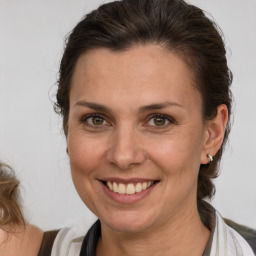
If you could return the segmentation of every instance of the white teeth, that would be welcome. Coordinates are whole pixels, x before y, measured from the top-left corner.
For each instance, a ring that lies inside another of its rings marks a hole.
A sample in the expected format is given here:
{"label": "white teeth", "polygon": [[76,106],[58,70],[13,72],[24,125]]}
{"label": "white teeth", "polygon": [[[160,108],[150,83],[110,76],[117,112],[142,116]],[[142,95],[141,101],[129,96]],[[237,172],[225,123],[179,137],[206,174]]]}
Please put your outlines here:
{"label": "white teeth", "polygon": [[128,184],[126,188],[126,194],[135,194],[136,190],[135,192],[135,186],[132,184]]}
{"label": "white teeth", "polygon": [[141,183],[137,183],[136,186],[136,190],[135,188],[136,192],[141,192],[142,191],[142,187]]}
{"label": "white teeth", "polygon": [[142,184],[142,188],[143,190],[147,189],[148,184],[146,183],[148,182],[143,182]]}
{"label": "white teeth", "polygon": [[107,181],[106,184],[108,188],[116,193],[121,194],[125,194],[130,195],[141,192],[143,190],[145,190],[151,186],[152,186],[153,182],[152,181],[144,182],[141,183],[141,182],[136,183],[136,185],[132,183],[126,184],[113,182]]}
{"label": "white teeth", "polygon": [[109,181],[107,181],[107,186],[111,189],[109,190],[113,190],[113,186],[111,182]]}
{"label": "white teeth", "polygon": [[126,189],[124,184],[120,183],[118,187],[118,193],[121,194],[125,194],[126,193]]}
{"label": "white teeth", "polygon": [[[110,188],[112,187],[108,187],[111,189],[109,190],[112,190],[117,193],[118,191],[118,187],[117,183],[114,182],[113,185],[113,189]],[[108,184],[107,183],[107,185],[108,185]]]}

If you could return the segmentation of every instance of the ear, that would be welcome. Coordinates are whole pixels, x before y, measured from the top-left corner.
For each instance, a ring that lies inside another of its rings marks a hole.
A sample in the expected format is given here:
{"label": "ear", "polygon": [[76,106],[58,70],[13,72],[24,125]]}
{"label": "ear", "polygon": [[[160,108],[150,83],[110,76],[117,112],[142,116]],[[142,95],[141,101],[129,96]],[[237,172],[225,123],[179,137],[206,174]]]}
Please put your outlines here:
{"label": "ear", "polygon": [[222,104],[218,106],[217,110],[217,114],[215,118],[210,120],[206,121],[205,128],[205,136],[204,145],[201,157],[201,164],[205,164],[209,163],[209,159],[207,155],[209,154],[213,156],[217,153],[223,142],[224,137],[225,133],[225,129],[228,121],[228,110],[226,104]]}

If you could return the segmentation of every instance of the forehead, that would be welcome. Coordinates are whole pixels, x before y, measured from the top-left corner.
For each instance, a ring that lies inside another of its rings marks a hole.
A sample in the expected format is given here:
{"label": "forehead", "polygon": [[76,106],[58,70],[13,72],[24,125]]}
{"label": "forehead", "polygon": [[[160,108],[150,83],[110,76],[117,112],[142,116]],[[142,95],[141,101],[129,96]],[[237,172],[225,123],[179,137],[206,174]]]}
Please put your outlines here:
{"label": "forehead", "polygon": [[106,97],[114,101],[125,103],[127,101],[131,102],[133,98],[147,104],[153,101],[161,101],[178,100],[184,103],[194,99],[190,97],[186,98],[186,95],[193,96],[201,98],[194,85],[194,81],[192,73],[184,61],[172,52],[160,46],[151,45],[145,46],[136,46],[124,51],[114,52],[110,50],[101,48],[89,51],[80,57],[77,62],[71,83],[71,94],[70,96],[71,106],[73,101],[80,100],[84,98],[93,98],[97,101],[107,101]]}

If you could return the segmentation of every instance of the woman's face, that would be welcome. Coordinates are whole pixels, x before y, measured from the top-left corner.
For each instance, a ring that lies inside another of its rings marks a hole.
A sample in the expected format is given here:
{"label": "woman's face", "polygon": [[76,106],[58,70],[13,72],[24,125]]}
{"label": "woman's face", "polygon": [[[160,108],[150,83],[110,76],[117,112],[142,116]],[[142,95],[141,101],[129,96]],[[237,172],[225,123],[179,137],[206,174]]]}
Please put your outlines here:
{"label": "woman's face", "polygon": [[81,198],[88,208],[98,216],[102,223],[116,230],[130,232],[145,230],[164,225],[173,218],[196,205],[197,179],[200,164],[207,153],[204,149],[206,129],[202,117],[202,100],[200,95],[193,85],[193,79],[190,71],[182,60],[166,49],[152,45],[134,47],[125,51],[115,52],[105,49],[97,49],[86,53],[78,60],[72,80],[70,96],[70,111],[69,115],[67,140],[72,176],[76,188]]}

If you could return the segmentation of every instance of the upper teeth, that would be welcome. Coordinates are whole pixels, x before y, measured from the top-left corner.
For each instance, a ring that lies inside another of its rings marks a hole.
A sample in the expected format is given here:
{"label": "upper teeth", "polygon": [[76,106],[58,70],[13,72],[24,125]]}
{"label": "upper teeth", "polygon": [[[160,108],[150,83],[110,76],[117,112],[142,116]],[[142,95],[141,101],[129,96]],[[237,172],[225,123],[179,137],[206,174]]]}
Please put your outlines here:
{"label": "upper teeth", "polygon": [[135,184],[133,183],[126,184],[113,182],[107,181],[107,185],[110,190],[115,192],[119,194],[129,194],[129,195],[137,193],[143,191],[141,190],[145,190],[150,187],[153,183],[152,181],[139,182]]}

